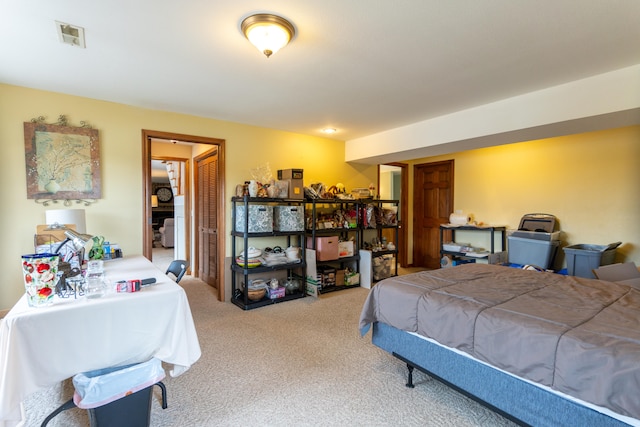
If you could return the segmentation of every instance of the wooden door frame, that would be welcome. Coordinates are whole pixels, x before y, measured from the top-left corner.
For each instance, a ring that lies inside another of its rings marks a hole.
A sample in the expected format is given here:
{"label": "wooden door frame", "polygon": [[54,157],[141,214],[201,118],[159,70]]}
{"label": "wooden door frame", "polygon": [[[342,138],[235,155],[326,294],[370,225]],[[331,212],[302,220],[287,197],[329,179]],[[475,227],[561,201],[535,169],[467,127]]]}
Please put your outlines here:
{"label": "wooden door frame", "polygon": [[[408,177],[409,165],[405,163],[392,162],[383,164],[401,168],[401,187],[400,210],[400,215],[401,221],[399,231],[400,238],[402,243],[400,248],[398,246],[398,260],[400,267],[404,268],[408,267],[408,211],[408,200],[409,184]],[[380,189],[380,165],[378,165],[378,177],[377,188]]]}
{"label": "wooden door frame", "polygon": [[[418,169],[443,164],[449,164],[450,189],[449,193],[450,207],[452,212],[454,206],[455,174],[455,158],[446,160],[431,162],[416,164],[413,165],[413,197],[414,201],[413,208],[413,226],[412,241],[416,241],[417,237],[416,235],[418,227],[416,227],[417,215],[416,216],[415,194],[417,185],[415,180]],[[413,264],[416,265],[416,248],[414,243],[412,253]]]}
{"label": "wooden door frame", "polygon": [[[225,169],[224,146],[225,140],[216,138],[204,137],[144,129],[142,129],[142,158],[143,192],[143,254],[147,259],[152,260],[153,242],[151,196],[152,191],[151,168],[151,139],[177,140],[183,142],[199,144],[214,145],[218,147],[218,193],[219,197],[218,228],[217,244],[219,249],[218,254],[217,275],[220,281],[218,288],[218,300],[224,301],[225,278],[224,273],[224,259],[226,254],[225,233],[225,218],[226,206],[224,202],[225,198]],[[189,187],[185,192],[185,227],[188,231],[187,241],[190,247],[192,205],[190,196],[191,188]],[[198,253],[193,253],[190,262],[194,265],[193,272],[197,275],[198,259]],[[195,246],[195,252],[199,248]]]}

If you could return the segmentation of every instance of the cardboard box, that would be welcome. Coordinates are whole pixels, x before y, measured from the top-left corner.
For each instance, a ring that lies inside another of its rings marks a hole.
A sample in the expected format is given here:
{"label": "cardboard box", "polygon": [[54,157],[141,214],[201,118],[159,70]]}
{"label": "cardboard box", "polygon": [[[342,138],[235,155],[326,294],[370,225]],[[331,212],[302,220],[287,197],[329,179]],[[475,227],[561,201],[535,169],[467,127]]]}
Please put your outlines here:
{"label": "cardboard box", "polygon": [[41,243],[59,242],[63,242],[66,238],[64,232],[68,229],[76,231],[76,224],[64,224],[63,227],[65,228],[55,228],[50,225],[36,225],[36,234],[44,236],[41,238],[50,238],[51,240]]}
{"label": "cardboard box", "polygon": [[508,252],[506,251],[501,251],[499,252],[493,253],[488,255],[487,259],[489,264],[504,264],[508,262]]}
{"label": "cardboard box", "polygon": [[302,180],[303,178],[303,169],[285,169],[283,170],[279,170],[277,171],[278,177],[278,179],[295,179]]}
{"label": "cardboard box", "polygon": [[329,266],[318,266],[317,269],[321,282],[321,287],[324,288],[328,286],[336,286],[336,268]]}
{"label": "cardboard box", "polygon": [[[50,252],[52,253],[59,249],[59,245],[67,239],[64,233],[67,228],[76,232],[76,224],[64,224],[64,228],[55,229],[49,225],[37,225],[36,229],[36,233],[34,237],[34,245],[36,253]],[[71,245],[66,245],[60,249],[62,255],[73,252]]]}
{"label": "cardboard box", "polygon": [[368,188],[354,188],[351,193],[354,198],[357,199],[364,199],[371,198],[371,194]]}
{"label": "cardboard box", "polygon": [[343,269],[341,269],[336,271],[336,277],[335,282],[336,286],[344,286],[345,282],[345,270]]}
{"label": "cardboard box", "polygon": [[613,264],[602,266],[593,270],[594,275],[601,280],[612,281],[631,286],[637,289],[640,289],[640,272],[633,261],[624,263]]}
{"label": "cardboard box", "polygon": [[344,281],[345,279],[345,284],[346,286],[350,286],[359,285],[360,283],[360,274],[358,273],[353,273],[345,276]]}
{"label": "cardboard box", "polygon": [[286,291],[285,287],[284,287],[279,286],[281,287],[279,287],[275,289],[269,287],[268,290],[268,296],[270,299],[274,299],[283,298],[285,295],[285,291]]}
{"label": "cardboard box", "polygon": [[[326,237],[316,237],[315,247],[316,255],[316,259],[319,261],[326,261],[337,260],[339,257],[339,248],[338,250],[339,236],[328,236]],[[313,242],[311,237],[307,237],[307,247],[313,249]]]}
{"label": "cardboard box", "polygon": [[304,199],[303,169],[286,169],[282,170],[278,170],[277,173],[278,180],[288,181],[288,198],[293,199]]}
{"label": "cardboard box", "polygon": [[314,297],[319,297],[320,293],[321,286],[318,284],[307,280],[306,283],[306,295]]}
{"label": "cardboard box", "polygon": [[338,243],[338,256],[341,258],[354,256],[354,242],[352,241],[343,241]]}

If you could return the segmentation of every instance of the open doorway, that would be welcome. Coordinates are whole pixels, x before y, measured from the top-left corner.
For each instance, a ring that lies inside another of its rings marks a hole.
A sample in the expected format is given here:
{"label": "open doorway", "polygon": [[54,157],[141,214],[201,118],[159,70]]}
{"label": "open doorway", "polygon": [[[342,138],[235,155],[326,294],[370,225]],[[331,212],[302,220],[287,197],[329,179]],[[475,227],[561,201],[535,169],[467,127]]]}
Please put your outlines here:
{"label": "open doorway", "polygon": [[152,185],[152,193],[151,197],[153,240],[152,263],[165,272],[170,263],[175,259],[190,260],[190,235],[189,231],[190,223],[187,214],[188,197],[187,190],[190,186],[189,172],[190,166],[190,147],[184,143],[179,143],[186,157],[158,156],[157,151],[171,152],[167,150],[158,150],[154,148],[172,142],[166,142],[152,141],[151,175]]}
{"label": "open doorway", "polygon": [[[399,207],[397,215],[399,227],[398,242],[396,242],[398,249],[398,262],[400,266],[404,268],[408,267],[407,255],[408,251],[408,228],[406,224],[408,212],[408,165],[403,163],[391,163],[378,166],[378,180],[379,198],[387,200],[399,200]],[[393,241],[393,237],[391,234],[386,237],[388,241]]]}
{"label": "open doorway", "polygon": [[[176,161],[180,165],[184,165],[181,175],[184,187],[182,200],[184,212],[183,224],[184,232],[185,257],[190,265],[189,272],[195,277],[199,277],[198,272],[201,268],[200,254],[202,250],[198,237],[197,225],[194,219],[194,208],[199,202],[199,195],[195,188],[190,165],[193,164],[193,159],[205,151],[215,148],[218,155],[219,164],[211,183],[217,190],[218,203],[216,205],[215,212],[211,212],[211,217],[216,218],[217,228],[220,232],[216,234],[215,244],[218,248],[216,260],[208,260],[215,269],[216,274],[209,276],[215,278],[215,283],[208,283],[215,288],[217,297],[220,301],[224,301],[224,276],[223,272],[225,248],[224,237],[224,140],[219,139],[149,130],[142,130],[143,165],[143,232],[143,255],[153,261],[153,249],[155,236],[153,210],[152,206],[155,194],[151,175],[153,158],[168,161]],[[156,141],[170,145],[177,144],[189,146],[188,155],[173,156],[162,150],[154,150]]]}

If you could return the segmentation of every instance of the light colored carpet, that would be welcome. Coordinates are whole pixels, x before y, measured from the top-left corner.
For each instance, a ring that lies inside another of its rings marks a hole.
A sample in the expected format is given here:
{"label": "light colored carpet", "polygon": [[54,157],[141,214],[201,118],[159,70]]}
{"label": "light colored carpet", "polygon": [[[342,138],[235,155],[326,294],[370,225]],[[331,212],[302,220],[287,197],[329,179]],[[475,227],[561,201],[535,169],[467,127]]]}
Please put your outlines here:
{"label": "light colored carpet", "polygon": [[[370,334],[361,339],[357,329],[359,314],[368,290],[359,288],[324,295],[318,299],[309,297],[244,312],[233,304],[216,301],[211,288],[197,279],[187,278],[180,283],[187,291],[203,354],[201,359],[181,377],[164,379],[168,394],[168,409],[162,410],[159,403],[160,393],[156,386],[152,410],[152,426],[163,427],[200,426],[514,426],[509,421],[419,372],[415,375],[416,389],[405,388],[406,368],[404,364],[371,344]],[[60,385],[33,395],[26,401],[27,426],[38,426],[47,415],[73,394],[71,380]],[[87,426],[89,421],[85,411],[75,408],[57,416],[48,426]]]}
{"label": "light colored carpet", "polygon": [[174,248],[154,247],[152,251],[152,261],[154,265],[162,271],[165,272],[169,265],[175,258],[175,253]]}

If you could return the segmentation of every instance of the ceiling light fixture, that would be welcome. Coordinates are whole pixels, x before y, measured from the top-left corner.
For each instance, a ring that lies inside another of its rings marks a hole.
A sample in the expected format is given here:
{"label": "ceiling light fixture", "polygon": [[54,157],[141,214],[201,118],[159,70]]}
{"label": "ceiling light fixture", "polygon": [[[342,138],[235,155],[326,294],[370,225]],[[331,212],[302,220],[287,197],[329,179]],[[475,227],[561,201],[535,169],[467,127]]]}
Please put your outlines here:
{"label": "ceiling light fixture", "polygon": [[337,132],[338,131],[334,128],[326,128],[322,129],[322,132],[326,134],[332,134]]}
{"label": "ceiling light fixture", "polygon": [[291,23],[282,17],[270,14],[256,14],[248,17],[241,22],[241,30],[248,40],[261,52],[269,58],[273,54],[288,44],[295,34],[295,29]]}

